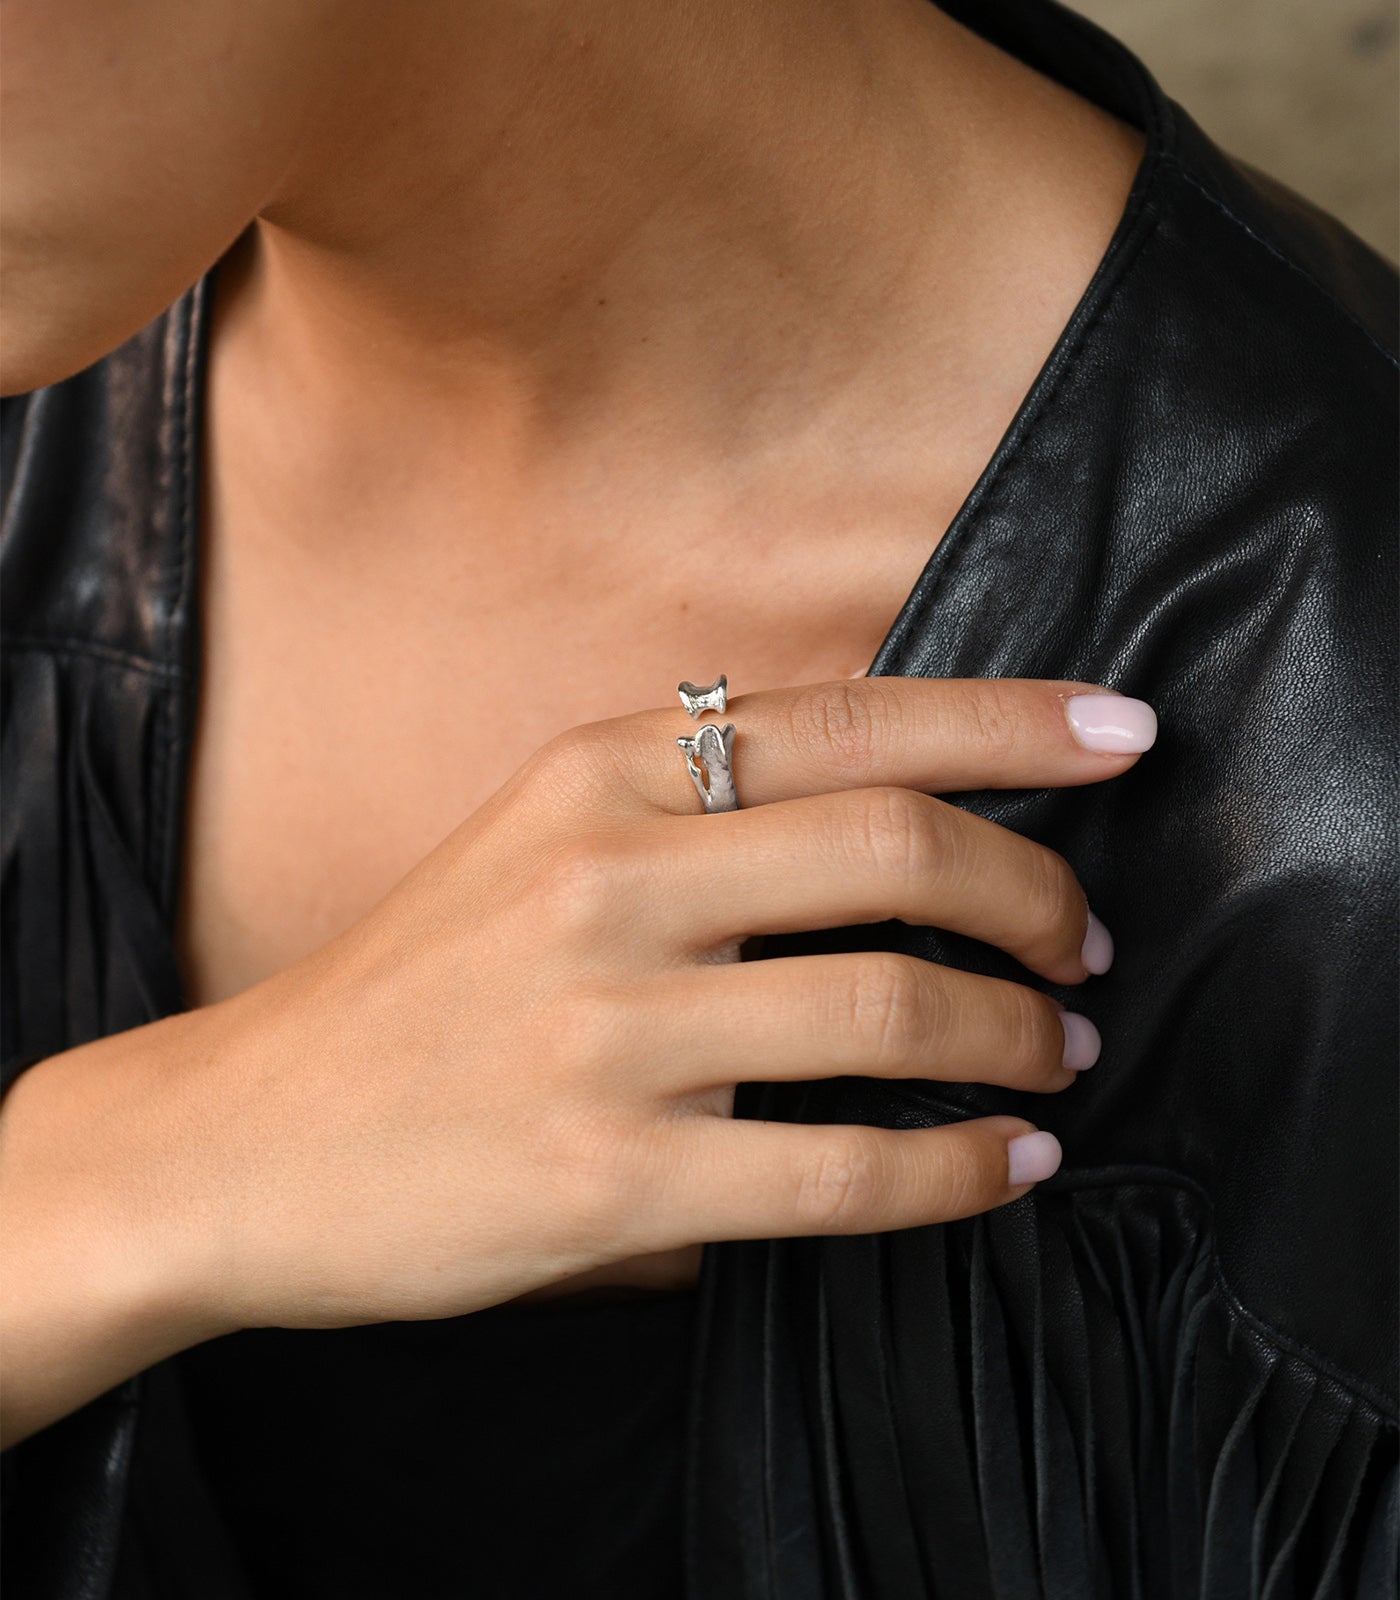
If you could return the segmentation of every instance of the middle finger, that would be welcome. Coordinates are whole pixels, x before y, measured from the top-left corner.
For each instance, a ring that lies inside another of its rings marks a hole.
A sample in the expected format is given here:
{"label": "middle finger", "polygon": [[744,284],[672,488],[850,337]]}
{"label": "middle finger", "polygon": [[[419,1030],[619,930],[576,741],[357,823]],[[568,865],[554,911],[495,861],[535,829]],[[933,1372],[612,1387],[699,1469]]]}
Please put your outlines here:
{"label": "middle finger", "polygon": [[1076,984],[1091,974],[1084,953],[1091,922],[1085,895],[1069,865],[1055,851],[945,801],[908,789],[878,788],[805,796],[729,813],[651,820],[667,870],[680,878],[675,892],[660,897],[671,935],[682,947],[703,952],[759,935],[806,931],[896,919],[957,932],[996,946],[1054,983]]}

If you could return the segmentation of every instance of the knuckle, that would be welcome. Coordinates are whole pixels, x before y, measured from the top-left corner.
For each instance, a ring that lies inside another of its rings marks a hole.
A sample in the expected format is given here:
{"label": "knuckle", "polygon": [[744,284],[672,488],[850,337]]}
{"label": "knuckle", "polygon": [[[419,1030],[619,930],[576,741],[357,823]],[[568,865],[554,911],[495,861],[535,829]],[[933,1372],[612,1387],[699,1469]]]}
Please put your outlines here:
{"label": "knuckle", "polygon": [[1030,855],[1027,906],[1032,926],[1041,929],[1044,939],[1057,949],[1070,946],[1077,950],[1083,934],[1085,897],[1074,871],[1062,856],[1044,846],[1036,846]]}
{"label": "knuckle", "polygon": [[848,996],[850,1028],[861,1049],[870,1056],[873,1066],[902,1067],[926,1052],[930,1037],[938,1031],[935,999],[917,958],[878,953],[858,961]]}
{"label": "knuckle", "polygon": [[518,773],[528,792],[539,797],[555,811],[596,795],[600,778],[599,760],[602,742],[597,725],[587,724],[570,728],[556,735],[535,750],[521,766]]}
{"label": "knuckle", "polygon": [[889,706],[885,697],[842,681],[809,686],[795,696],[790,711],[792,737],[798,750],[815,753],[827,767],[833,764],[849,779],[859,780],[873,769],[889,717]]}
{"label": "knuckle", "polygon": [[981,1157],[979,1147],[964,1139],[942,1141],[933,1176],[937,1207],[940,1213],[950,1219],[971,1215],[986,1208],[988,1201],[988,1185],[986,1179],[986,1163]]}
{"label": "knuckle", "polygon": [[1012,985],[1009,1007],[1007,1049],[1009,1058],[1017,1066],[1019,1074],[1031,1082],[1050,1081],[1057,1086],[1063,1074],[1064,1034],[1057,1007],[1049,997],[1019,985]]}
{"label": "knuckle", "polygon": [[599,1070],[616,1064],[625,1054],[626,1017],[618,997],[601,988],[577,989],[557,1002],[551,1021],[551,1031],[565,1055],[573,1075],[595,1076]]}
{"label": "knuckle", "polygon": [[1023,719],[1020,705],[1013,693],[993,680],[985,680],[977,685],[968,698],[966,708],[973,739],[979,749],[997,765],[1012,759],[1024,735]]}
{"label": "knuckle", "polygon": [[533,751],[524,764],[524,769],[541,776],[566,773],[573,767],[585,742],[582,729],[574,727],[557,734]]}
{"label": "knuckle", "polygon": [[554,1172],[561,1181],[572,1222],[598,1244],[605,1245],[615,1239],[646,1201],[645,1166],[633,1159],[632,1142],[611,1117],[579,1111],[555,1144]]}
{"label": "knuckle", "polygon": [[939,803],[915,790],[888,787],[863,790],[854,805],[859,820],[859,842],[870,860],[902,882],[927,878],[943,865],[949,842],[949,831]]}
{"label": "knuckle", "polygon": [[615,920],[620,902],[632,880],[635,868],[630,849],[622,839],[599,834],[579,835],[562,841],[553,849],[536,885],[538,909],[548,930],[560,934],[594,934]]}
{"label": "knuckle", "polygon": [[807,1162],[799,1176],[796,1200],[798,1226],[813,1233],[860,1232],[872,1226],[879,1198],[886,1185],[886,1164],[874,1140],[857,1134],[825,1147]]}

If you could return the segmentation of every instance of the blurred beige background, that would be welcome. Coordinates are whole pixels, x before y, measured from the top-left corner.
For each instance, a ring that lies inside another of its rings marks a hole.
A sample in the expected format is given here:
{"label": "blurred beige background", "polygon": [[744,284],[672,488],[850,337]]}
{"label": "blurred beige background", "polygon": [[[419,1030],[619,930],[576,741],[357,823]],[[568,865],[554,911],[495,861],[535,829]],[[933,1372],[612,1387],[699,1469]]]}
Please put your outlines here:
{"label": "blurred beige background", "polygon": [[1135,52],[1172,97],[1228,152],[1270,173],[1337,216],[1394,262],[1400,254],[1400,133],[1397,129],[1400,71],[1397,65],[1397,9],[1392,0],[1066,0],[1070,6],[1099,23]]}

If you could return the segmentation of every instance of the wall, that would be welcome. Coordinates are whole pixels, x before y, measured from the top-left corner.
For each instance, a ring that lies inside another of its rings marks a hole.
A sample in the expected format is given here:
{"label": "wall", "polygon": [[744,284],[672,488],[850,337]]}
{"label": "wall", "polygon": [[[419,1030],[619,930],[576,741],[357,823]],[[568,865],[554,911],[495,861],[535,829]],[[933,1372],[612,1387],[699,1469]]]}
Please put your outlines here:
{"label": "wall", "polygon": [[1400,253],[1400,132],[1396,131],[1400,81],[1396,7],[1384,0],[1068,0],[1074,8],[1106,28],[1142,58],[1171,98],[1177,100],[1215,141],[1232,154],[1263,169],[1335,214],[1393,262]]}

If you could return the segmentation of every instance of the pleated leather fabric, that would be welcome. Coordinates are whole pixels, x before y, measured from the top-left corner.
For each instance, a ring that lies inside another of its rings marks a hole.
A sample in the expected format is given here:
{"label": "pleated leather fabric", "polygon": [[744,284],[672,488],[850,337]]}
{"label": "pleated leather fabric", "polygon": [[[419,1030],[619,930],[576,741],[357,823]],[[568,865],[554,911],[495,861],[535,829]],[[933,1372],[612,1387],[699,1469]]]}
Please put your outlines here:
{"label": "pleated leather fabric", "polygon": [[[866,1238],[723,1244],[706,1249],[690,1416],[686,1532],[688,1600],[1346,1600],[1394,1595],[1397,1451],[1393,804],[1396,604],[1395,273],[1338,225],[1222,154],[1111,39],[1046,0],[959,0],[946,8],[1006,49],[1145,130],[1148,154],[1111,249],[1011,429],[891,627],[871,671],[910,676],[1054,676],[1100,682],[1149,700],[1162,717],[1159,743],[1128,776],[1089,789],[959,796],[960,803],[1065,853],[1119,944],[1112,974],[1056,996],[1100,1024],[1104,1058],[1073,1090],[1049,1099],[972,1086],[846,1080],[741,1088],[740,1115],[909,1127],[1007,1110],[1054,1129],[1067,1151],[1063,1171],[1024,1200],[981,1219]],[[209,276],[144,332],[67,383],[4,402],[3,1041],[7,1082],[35,1058],[179,1007],[171,945],[197,656],[195,473]],[[135,1422],[179,1456],[167,1365],[5,1455],[6,1592],[47,1599],[154,1593],[132,1552],[127,1508]],[[893,924],[769,941],[767,954],[886,947],[1025,982],[1009,957],[949,935]],[[186,1516],[190,1563],[223,1570],[197,1503]]]}
{"label": "pleated leather fabric", "polygon": [[[739,1326],[704,1352],[710,1389],[725,1396],[698,1463],[696,1530],[722,1520],[722,1495],[748,1508],[721,1546],[695,1545],[701,1593],[989,1599],[993,1597],[1225,1597],[1392,1594],[1395,1556],[1393,1425],[1382,1397],[1371,1399],[1248,1315],[1221,1279],[1208,1199],[1197,1187],[1167,1172],[1079,1171],[1053,1194],[955,1225],[859,1238],[733,1246],[711,1275],[716,1303],[739,1315]],[[805,1106],[820,1121],[860,1117],[860,1106]],[[889,1125],[926,1126],[931,1108],[911,1096],[907,1116]],[[735,1410],[757,1419],[735,1441]]]}

